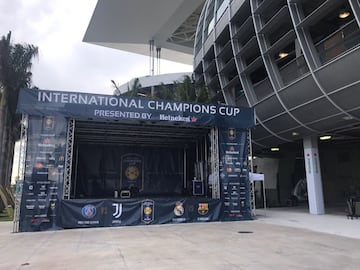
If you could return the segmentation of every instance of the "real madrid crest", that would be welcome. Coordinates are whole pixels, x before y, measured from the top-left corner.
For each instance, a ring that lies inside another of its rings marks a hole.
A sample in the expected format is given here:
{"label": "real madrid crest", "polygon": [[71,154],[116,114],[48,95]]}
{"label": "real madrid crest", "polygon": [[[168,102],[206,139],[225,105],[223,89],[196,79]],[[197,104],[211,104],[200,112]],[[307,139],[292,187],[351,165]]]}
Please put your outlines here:
{"label": "real madrid crest", "polygon": [[181,202],[177,202],[175,207],[173,211],[175,216],[178,217],[182,216],[183,215],[185,211],[183,205],[183,203]]}

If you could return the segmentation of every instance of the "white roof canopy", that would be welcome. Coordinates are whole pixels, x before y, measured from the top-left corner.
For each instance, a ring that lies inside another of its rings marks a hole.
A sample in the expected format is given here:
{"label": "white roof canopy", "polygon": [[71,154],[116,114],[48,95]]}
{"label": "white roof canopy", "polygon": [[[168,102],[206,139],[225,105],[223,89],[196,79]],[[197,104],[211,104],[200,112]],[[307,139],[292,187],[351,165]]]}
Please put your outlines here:
{"label": "white roof canopy", "polygon": [[145,55],[149,55],[149,41],[154,40],[155,46],[161,48],[161,58],[187,64],[192,64],[193,58],[193,48],[196,25],[204,0],[153,0],[149,1],[143,0],[99,0],[97,4],[84,37],[82,41],[90,43],[112,48]]}

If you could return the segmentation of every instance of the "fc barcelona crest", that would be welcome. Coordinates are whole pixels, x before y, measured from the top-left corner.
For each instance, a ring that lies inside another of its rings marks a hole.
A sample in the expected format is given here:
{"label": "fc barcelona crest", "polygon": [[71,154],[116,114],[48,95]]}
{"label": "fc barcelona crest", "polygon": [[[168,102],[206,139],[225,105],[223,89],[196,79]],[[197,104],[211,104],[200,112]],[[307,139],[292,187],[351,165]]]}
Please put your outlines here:
{"label": "fc barcelona crest", "polygon": [[145,224],[149,224],[154,221],[154,201],[152,200],[147,199],[147,200],[142,201],[141,210],[141,219]]}
{"label": "fc barcelona crest", "polygon": [[201,215],[206,215],[208,213],[209,209],[208,203],[199,203],[198,206],[198,213]]}

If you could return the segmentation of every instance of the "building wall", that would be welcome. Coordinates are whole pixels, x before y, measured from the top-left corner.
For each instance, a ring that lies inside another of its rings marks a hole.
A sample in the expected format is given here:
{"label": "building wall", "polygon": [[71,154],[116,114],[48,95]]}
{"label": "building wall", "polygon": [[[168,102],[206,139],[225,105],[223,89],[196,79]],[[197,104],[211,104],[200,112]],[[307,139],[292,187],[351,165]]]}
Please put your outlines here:
{"label": "building wall", "polygon": [[348,197],[349,196],[356,196],[360,197],[360,144],[356,144],[350,145],[330,145],[320,148],[320,153],[321,167],[323,182],[325,203],[329,205],[343,204]]}
{"label": "building wall", "polygon": [[[260,149],[294,141],[307,136],[314,136],[332,131],[342,135],[350,132],[346,129],[350,125],[360,125],[360,112],[359,103],[354,101],[360,99],[360,74],[357,70],[360,59],[360,32],[359,28],[360,8],[359,1],[328,1],[318,0],[308,1],[278,0],[207,0],[201,13],[196,35],[194,53],[194,73],[198,84],[205,84],[214,96],[218,96],[219,101],[232,105],[249,106],[256,108],[257,124],[252,137]],[[345,8],[350,12],[349,17],[342,19],[338,18],[339,11]],[[282,52],[288,53],[285,57],[279,57]],[[360,137],[359,128],[356,136]]]}

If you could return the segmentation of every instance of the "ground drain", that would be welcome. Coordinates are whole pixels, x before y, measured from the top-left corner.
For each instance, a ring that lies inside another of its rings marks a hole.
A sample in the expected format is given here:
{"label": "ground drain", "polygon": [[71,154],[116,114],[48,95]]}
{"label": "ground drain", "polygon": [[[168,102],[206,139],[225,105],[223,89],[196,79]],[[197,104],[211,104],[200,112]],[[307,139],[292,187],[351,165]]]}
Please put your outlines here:
{"label": "ground drain", "polygon": [[238,231],[238,233],[243,234],[249,234],[254,232],[251,231]]}

